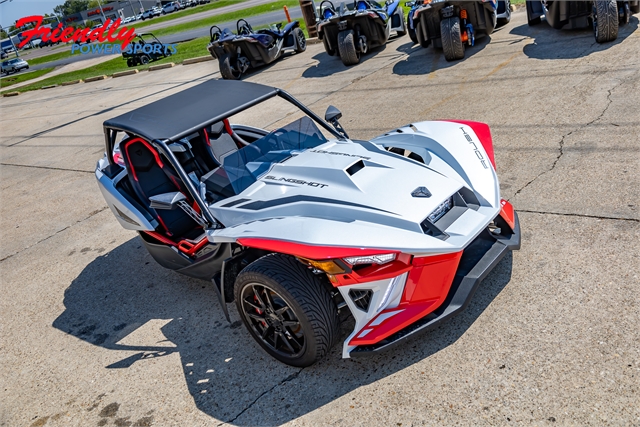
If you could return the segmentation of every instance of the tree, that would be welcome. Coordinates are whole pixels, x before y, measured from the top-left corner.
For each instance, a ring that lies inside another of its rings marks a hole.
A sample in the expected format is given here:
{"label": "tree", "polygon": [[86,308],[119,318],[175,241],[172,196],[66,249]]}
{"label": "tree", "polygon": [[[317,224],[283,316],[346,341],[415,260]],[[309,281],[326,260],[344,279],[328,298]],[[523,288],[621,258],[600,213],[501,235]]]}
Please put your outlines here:
{"label": "tree", "polygon": [[67,0],[61,5],[59,5],[54,8],[54,12],[60,16],[64,16],[69,15],[83,11],[88,9],[90,1],[88,0]]}

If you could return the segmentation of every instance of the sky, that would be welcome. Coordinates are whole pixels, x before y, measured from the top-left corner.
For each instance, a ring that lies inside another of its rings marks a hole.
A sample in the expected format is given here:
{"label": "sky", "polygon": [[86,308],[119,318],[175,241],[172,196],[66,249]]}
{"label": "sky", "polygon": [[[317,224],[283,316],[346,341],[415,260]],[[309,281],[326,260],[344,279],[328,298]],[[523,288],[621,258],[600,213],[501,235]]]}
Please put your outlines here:
{"label": "sky", "polygon": [[52,14],[55,6],[64,3],[64,0],[11,0],[0,5],[0,24],[4,27],[14,24],[16,20],[26,16],[35,15],[43,15],[46,13]]}

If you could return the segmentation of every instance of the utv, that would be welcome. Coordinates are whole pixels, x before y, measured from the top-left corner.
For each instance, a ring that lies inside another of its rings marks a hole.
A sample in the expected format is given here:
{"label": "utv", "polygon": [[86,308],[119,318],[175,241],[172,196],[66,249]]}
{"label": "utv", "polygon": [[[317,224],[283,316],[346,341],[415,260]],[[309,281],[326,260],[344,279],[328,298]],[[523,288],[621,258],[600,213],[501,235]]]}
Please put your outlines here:
{"label": "utv", "polygon": [[474,1],[454,0],[440,0],[428,1],[418,0],[406,3],[412,9],[409,13],[409,30],[411,38],[425,48],[432,44],[434,48],[443,50],[446,60],[450,61],[462,59],[465,53],[465,44],[473,46],[478,35],[483,34],[488,35],[492,33],[496,26],[497,21],[496,2],[491,0]]}
{"label": "utv", "polygon": [[366,53],[369,49],[383,45],[388,41],[391,30],[395,30],[398,36],[406,35],[406,26],[402,9],[399,5],[399,0],[387,1],[384,7],[372,0],[357,0],[349,5],[341,4],[338,10],[330,0],[324,0],[319,6],[321,18],[317,25],[318,31],[318,36],[323,42],[327,55],[334,56],[337,52],[345,65],[353,65],[358,63],[362,54]]}
{"label": "utv", "polygon": [[530,26],[540,24],[542,15],[554,29],[574,29],[592,26],[596,42],[601,43],[612,41],[617,38],[619,25],[628,24],[631,14],[640,12],[640,1],[636,0],[630,1],[602,0],[576,1],[536,1],[526,1],[527,19]]}
{"label": "utv", "polygon": [[[137,35],[137,43],[135,40],[128,46],[126,50],[122,52],[123,59],[126,59],[128,67],[133,67],[139,65],[145,65],[152,61],[155,61],[172,55],[172,51],[158,40],[152,33],[145,33]],[[145,36],[147,37],[145,41]]]}

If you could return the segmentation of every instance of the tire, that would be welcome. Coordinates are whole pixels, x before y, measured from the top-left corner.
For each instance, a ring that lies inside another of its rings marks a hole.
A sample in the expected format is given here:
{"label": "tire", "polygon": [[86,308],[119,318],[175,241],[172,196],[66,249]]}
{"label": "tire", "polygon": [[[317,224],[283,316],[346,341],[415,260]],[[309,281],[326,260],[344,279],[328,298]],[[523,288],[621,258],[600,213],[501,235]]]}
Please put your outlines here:
{"label": "tire", "polygon": [[530,9],[529,11],[529,6],[525,4],[526,8],[528,25],[530,26],[534,26],[540,24],[541,22],[541,17],[534,18],[532,19],[530,18],[531,14]]}
{"label": "tire", "polygon": [[404,15],[400,9],[399,13],[402,28],[404,28],[404,31],[396,31],[398,37],[401,37],[406,35],[407,33],[407,25],[405,20]]}
{"label": "tire", "polygon": [[220,58],[219,59],[219,67],[221,75],[224,79],[233,80],[237,80],[241,77],[241,73],[235,71],[231,65],[230,60],[230,56],[227,54]]}
{"label": "tire", "polygon": [[325,356],[339,337],[339,321],[337,308],[328,291],[317,277],[304,265],[292,257],[279,254],[271,254],[259,259],[242,270],[235,281],[234,294],[237,308],[243,322],[252,336],[265,351],[280,362],[297,367],[308,367]]}
{"label": "tire", "polygon": [[145,65],[149,63],[150,61],[150,57],[146,55],[141,55],[139,59],[139,62],[143,65]]}
{"label": "tire", "polygon": [[330,49],[328,43],[327,39],[327,35],[325,35],[322,40],[323,40],[323,45],[326,53],[330,56],[335,56],[336,52],[336,50],[334,49]]}
{"label": "tire", "polygon": [[135,64],[133,60],[131,59],[133,58],[129,58],[128,60],[127,58],[127,65],[128,67],[132,67],[136,65]]}
{"label": "tire", "polygon": [[443,52],[446,60],[450,61],[462,59],[464,56],[464,45],[461,39],[460,21],[458,17],[450,17],[442,20],[440,24],[442,44]]}
{"label": "tire", "polygon": [[593,23],[594,35],[597,43],[603,43],[612,41],[616,39],[618,34],[618,29],[619,19],[616,0],[596,0],[594,3],[594,12]]}
{"label": "tire", "polygon": [[338,50],[342,61],[346,66],[353,65],[357,64],[360,60],[360,52],[356,50],[355,41],[355,34],[353,30],[345,30],[338,33]]}
{"label": "tire", "polygon": [[416,29],[416,33],[417,43],[423,48],[427,48],[431,44],[431,40],[428,38],[424,39],[423,36],[423,31],[419,29]]}
{"label": "tire", "polygon": [[639,1],[632,5],[630,3],[630,10],[632,14],[635,14],[640,13],[640,1]]}
{"label": "tire", "polygon": [[303,32],[300,28],[295,28],[293,31],[293,35],[296,42],[296,46],[295,51],[297,53],[301,53],[305,51],[306,49],[306,39]]}
{"label": "tire", "polygon": [[418,40],[417,35],[415,29],[413,29],[408,26],[407,28],[408,34],[411,40],[414,44],[418,44]]}
{"label": "tire", "polygon": [[510,22],[511,16],[510,2],[509,0],[505,0],[505,12],[507,13],[507,17],[505,18],[501,18],[497,20],[497,23],[499,27],[506,25]]}

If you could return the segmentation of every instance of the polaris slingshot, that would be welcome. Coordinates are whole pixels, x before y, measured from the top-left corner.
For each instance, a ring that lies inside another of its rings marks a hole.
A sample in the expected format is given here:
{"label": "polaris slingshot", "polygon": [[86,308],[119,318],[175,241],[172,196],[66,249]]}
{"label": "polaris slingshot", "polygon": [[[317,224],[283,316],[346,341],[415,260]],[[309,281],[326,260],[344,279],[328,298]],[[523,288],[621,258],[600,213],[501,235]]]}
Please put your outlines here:
{"label": "polaris slingshot", "polygon": [[214,58],[218,59],[220,72],[223,78],[235,80],[239,78],[250,69],[271,63],[275,61],[288,51],[299,53],[306,51],[306,39],[296,20],[286,25],[281,32],[281,24],[276,24],[273,28],[254,31],[250,24],[242,18],[236,22],[237,34],[232,33],[229,29],[222,30],[216,26],[210,27],[210,42],[207,49]]}
{"label": "polaris slingshot", "polygon": [[327,55],[334,56],[337,52],[345,65],[353,65],[358,63],[362,54],[366,54],[369,49],[383,45],[388,41],[391,30],[395,31],[399,37],[406,34],[406,26],[402,9],[399,5],[399,0],[389,1],[383,7],[373,0],[357,0],[347,6],[343,2],[338,10],[330,0],[324,0],[319,6],[321,18],[317,25],[318,36],[323,42]]}
{"label": "polaris slingshot", "polygon": [[[338,121],[341,112],[331,106],[323,120],[283,90],[246,82],[210,80],[104,122],[106,154],[98,163],[95,173],[100,189],[114,216],[125,229],[136,231],[152,257],[165,268],[212,282],[228,320],[226,304],[234,301],[245,327],[264,350],[279,361],[295,366],[309,366],[324,356],[339,338],[339,321],[353,317],[356,327],[343,343],[342,355],[347,358],[379,352],[433,326],[464,309],[480,282],[507,252],[520,247],[519,220],[511,204],[500,198],[489,126],[478,122],[434,121],[409,124],[368,141],[350,139]],[[236,114],[278,97],[298,107],[303,117],[273,131],[229,122]]]}
{"label": "polaris slingshot", "polygon": [[526,5],[528,24],[531,26],[539,24],[543,15],[547,21],[554,29],[574,29],[592,26],[596,42],[601,43],[613,41],[617,38],[619,26],[626,25],[629,21],[631,14],[640,12],[640,0],[634,0],[629,1],[603,0],[573,1],[534,1],[528,0]]}
{"label": "polaris slingshot", "polygon": [[465,44],[473,46],[478,35],[490,35],[497,26],[497,8],[495,0],[468,1],[464,0],[417,0],[405,3],[411,8],[408,17],[408,27],[411,40],[425,48],[432,44],[435,49],[442,49],[447,62],[464,58],[465,52]]}

